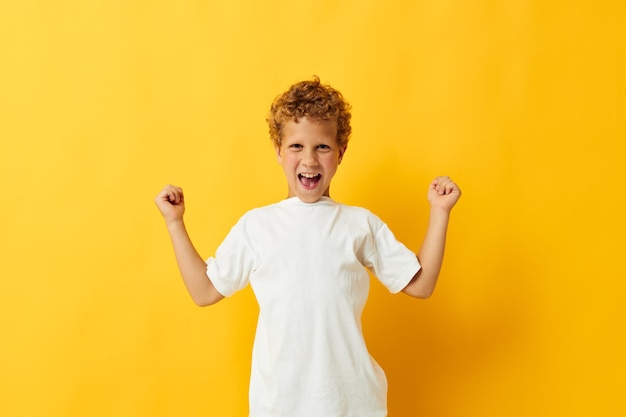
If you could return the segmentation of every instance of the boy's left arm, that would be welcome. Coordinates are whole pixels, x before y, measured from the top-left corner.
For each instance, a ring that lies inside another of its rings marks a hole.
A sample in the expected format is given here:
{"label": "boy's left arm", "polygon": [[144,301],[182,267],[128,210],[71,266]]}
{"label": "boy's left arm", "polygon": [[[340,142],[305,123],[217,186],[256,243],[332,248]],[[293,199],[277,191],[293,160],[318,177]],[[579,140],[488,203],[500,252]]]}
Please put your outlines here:
{"label": "boy's left arm", "polygon": [[448,177],[436,177],[429,187],[428,198],[430,205],[430,214],[428,228],[423,242],[417,255],[421,268],[402,291],[406,294],[418,298],[427,298],[431,296],[435,288],[442,265],[445,247],[447,229],[451,210],[459,199],[461,194],[459,187]]}

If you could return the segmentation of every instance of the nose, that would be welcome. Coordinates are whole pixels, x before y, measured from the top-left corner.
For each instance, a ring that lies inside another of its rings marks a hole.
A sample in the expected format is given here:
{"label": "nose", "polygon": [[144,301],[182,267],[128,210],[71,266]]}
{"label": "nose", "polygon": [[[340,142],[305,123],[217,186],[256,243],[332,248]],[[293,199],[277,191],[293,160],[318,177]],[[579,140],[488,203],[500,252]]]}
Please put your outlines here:
{"label": "nose", "polygon": [[302,164],[306,167],[314,167],[318,165],[318,162],[317,155],[314,150],[310,149],[312,150],[305,150],[302,159]]}

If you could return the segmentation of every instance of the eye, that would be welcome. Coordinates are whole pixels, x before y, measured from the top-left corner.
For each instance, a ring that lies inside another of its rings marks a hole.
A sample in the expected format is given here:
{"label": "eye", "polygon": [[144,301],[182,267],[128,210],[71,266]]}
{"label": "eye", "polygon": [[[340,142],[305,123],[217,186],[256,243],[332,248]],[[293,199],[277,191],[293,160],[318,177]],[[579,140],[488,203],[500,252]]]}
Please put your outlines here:
{"label": "eye", "polygon": [[320,144],[319,146],[318,144],[318,149],[325,150],[329,150],[332,148],[329,145],[325,144]]}
{"label": "eye", "polygon": [[303,145],[295,143],[297,144],[292,144],[287,148],[297,150],[302,149],[302,146]]}

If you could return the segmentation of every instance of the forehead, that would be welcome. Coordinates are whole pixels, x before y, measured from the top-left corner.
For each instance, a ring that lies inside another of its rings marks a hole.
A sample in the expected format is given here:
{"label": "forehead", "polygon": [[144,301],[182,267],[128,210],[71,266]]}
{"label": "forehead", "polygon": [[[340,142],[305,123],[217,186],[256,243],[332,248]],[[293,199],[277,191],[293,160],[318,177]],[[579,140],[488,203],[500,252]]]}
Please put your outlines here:
{"label": "forehead", "polygon": [[283,141],[293,140],[316,139],[321,140],[337,140],[338,128],[337,120],[335,118],[326,120],[314,119],[303,117],[296,120],[290,120],[286,122],[283,128]]}

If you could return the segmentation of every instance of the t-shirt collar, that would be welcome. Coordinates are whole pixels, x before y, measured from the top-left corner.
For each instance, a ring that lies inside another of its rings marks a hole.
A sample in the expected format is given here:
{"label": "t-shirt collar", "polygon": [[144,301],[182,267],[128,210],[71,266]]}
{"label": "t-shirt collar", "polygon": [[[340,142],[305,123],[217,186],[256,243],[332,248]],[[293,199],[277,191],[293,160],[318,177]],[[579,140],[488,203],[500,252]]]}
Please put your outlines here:
{"label": "t-shirt collar", "polygon": [[294,196],[281,201],[279,204],[286,205],[296,205],[311,206],[318,205],[335,204],[334,200],[327,196],[323,196],[315,202],[311,203],[306,203],[301,200],[296,196]]}

